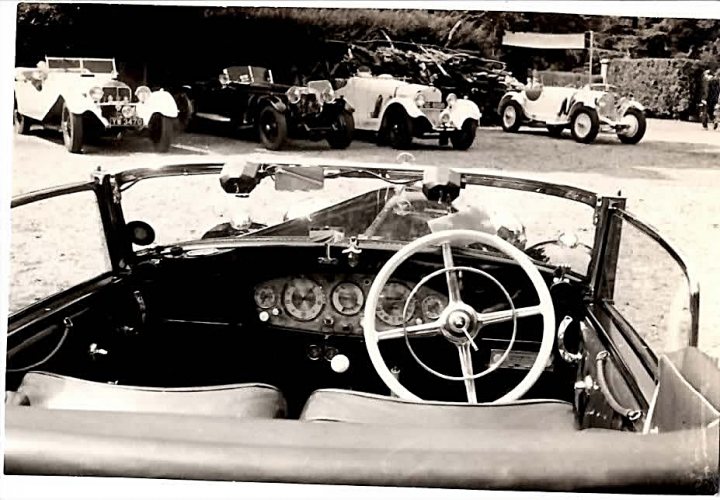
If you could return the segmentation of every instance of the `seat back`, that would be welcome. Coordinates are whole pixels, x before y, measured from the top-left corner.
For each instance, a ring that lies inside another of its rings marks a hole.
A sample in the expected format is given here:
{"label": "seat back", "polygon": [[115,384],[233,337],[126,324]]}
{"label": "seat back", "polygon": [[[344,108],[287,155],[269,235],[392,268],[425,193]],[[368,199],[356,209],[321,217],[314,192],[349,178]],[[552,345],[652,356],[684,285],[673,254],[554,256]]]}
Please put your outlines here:
{"label": "seat back", "polygon": [[644,432],[666,432],[704,427],[710,425],[717,425],[720,418],[720,370],[715,361],[696,348],[685,348],[685,349],[661,356],[659,362],[659,381],[648,414]]}
{"label": "seat back", "polygon": [[74,410],[114,411],[220,416],[246,418],[272,418],[284,416],[286,409],[286,403],[278,388],[263,384],[237,384],[199,387],[167,388],[144,387],[117,385],[84,380],[46,372],[28,372],[24,377],[17,392],[7,404],[53,409]]}

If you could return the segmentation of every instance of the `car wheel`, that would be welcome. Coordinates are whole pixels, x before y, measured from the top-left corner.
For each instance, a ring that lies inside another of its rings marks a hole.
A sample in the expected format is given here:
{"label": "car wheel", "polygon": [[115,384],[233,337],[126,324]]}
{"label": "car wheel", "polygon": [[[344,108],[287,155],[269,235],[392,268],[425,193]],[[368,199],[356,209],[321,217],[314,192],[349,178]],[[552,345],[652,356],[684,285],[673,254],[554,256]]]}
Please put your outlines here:
{"label": "car wheel", "polygon": [[13,117],[13,121],[14,129],[17,134],[25,135],[29,133],[31,124],[30,119],[20,113],[18,107],[16,99],[14,99]]}
{"label": "car wheel", "polygon": [[453,148],[457,150],[466,150],[470,148],[474,142],[478,125],[478,121],[471,119],[467,119],[463,124],[461,130],[458,131],[452,134],[450,138]]}
{"label": "car wheel", "polygon": [[397,108],[390,112],[384,120],[384,124],[380,132],[387,138],[387,143],[395,149],[407,149],[412,145],[413,131],[411,119],[404,110]]}
{"label": "car wheel", "polygon": [[338,116],[334,124],[334,129],[327,137],[327,141],[332,149],[346,149],[351,143],[354,130],[354,119],[352,113],[344,109]]}
{"label": "car wheel", "polygon": [[563,131],[565,127],[564,126],[556,125],[548,125],[547,128],[548,131],[550,136],[555,137],[561,137]]}
{"label": "car wheel", "polygon": [[261,141],[266,148],[270,150],[279,150],[283,145],[287,138],[287,125],[286,116],[271,106],[267,106],[261,112],[258,118],[258,130]]}
{"label": "car wheel", "polygon": [[82,151],[84,132],[84,125],[83,118],[81,114],[72,113],[64,103],[61,114],[61,129],[63,136],[63,141],[67,150],[72,153],[81,153]]}
{"label": "car wheel", "polygon": [[571,122],[571,132],[573,137],[577,142],[584,143],[590,143],[597,137],[600,127],[598,114],[594,109],[586,107],[582,107],[573,114]]}
{"label": "car wheel", "polygon": [[149,126],[149,134],[155,150],[157,152],[166,152],[169,150],[176,126],[176,120],[172,118],[164,116],[165,115],[156,114],[151,119]]}
{"label": "car wheel", "polygon": [[191,123],[194,117],[195,109],[194,101],[185,93],[181,93],[175,98],[178,109],[178,129],[180,132],[189,131],[191,127]]}
{"label": "car wheel", "polygon": [[643,112],[634,108],[630,108],[625,114],[622,119],[622,122],[629,125],[629,128],[618,132],[617,135],[620,141],[626,144],[637,144],[642,138],[646,131],[646,119]]}
{"label": "car wheel", "polygon": [[523,113],[521,106],[515,101],[509,100],[502,107],[500,114],[502,127],[505,132],[517,132],[519,129],[521,124]]}

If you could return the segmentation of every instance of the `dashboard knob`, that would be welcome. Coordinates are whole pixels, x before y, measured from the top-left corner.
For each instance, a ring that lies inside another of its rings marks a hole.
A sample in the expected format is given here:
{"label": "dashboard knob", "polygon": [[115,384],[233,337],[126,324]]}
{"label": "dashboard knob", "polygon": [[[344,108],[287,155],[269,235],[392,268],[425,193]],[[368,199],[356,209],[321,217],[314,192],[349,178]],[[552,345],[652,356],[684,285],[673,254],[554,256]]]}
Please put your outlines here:
{"label": "dashboard knob", "polygon": [[274,316],[278,316],[280,313],[280,312],[279,308],[275,307],[271,310],[271,314]]}
{"label": "dashboard knob", "polygon": [[347,371],[350,365],[349,358],[345,355],[341,354],[337,354],[332,358],[330,363],[332,370],[338,373],[343,373]]}
{"label": "dashboard knob", "polygon": [[259,313],[259,317],[260,321],[265,322],[267,322],[270,318],[270,314],[266,311],[262,311]]}
{"label": "dashboard knob", "polygon": [[334,323],[334,319],[330,316],[328,316],[324,318],[323,321],[324,326],[332,326]]}

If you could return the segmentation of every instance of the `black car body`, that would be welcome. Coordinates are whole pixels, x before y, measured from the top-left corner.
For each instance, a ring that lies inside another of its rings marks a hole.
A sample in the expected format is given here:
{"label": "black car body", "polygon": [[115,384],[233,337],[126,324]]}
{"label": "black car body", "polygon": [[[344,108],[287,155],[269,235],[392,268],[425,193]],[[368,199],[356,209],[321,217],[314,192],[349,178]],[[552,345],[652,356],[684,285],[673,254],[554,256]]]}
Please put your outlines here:
{"label": "black car body", "polygon": [[244,66],[233,66],[223,69],[218,78],[184,86],[174,93],[180,112],[181,124],[186,128],[196,121],[205,120],[224,123],[233,128],[256,130],[265,147],[272,150],[281,149],[287,138],[320,140],[325,138],[334,149],[344,149],[350,144],[354,127],[351,107],[341,98],[336,98],[329,82],[325,81],[310,82],[305,86],[292,86],[275,83],[271,70],[262,67]]}

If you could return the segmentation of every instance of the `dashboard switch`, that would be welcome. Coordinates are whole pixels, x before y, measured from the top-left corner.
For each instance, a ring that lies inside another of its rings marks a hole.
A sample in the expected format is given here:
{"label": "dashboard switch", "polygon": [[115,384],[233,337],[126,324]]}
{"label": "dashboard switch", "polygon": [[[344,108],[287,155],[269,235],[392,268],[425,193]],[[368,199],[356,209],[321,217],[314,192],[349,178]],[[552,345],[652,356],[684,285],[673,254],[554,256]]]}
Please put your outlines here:
{"label": "dashboard switch", "polygon": [[323,318],[323,325],[329,327],[333,325],[334,323],[334,319],[330,316],[326,316],[328,317]]}
{"label": "dashboard switch", "polygon": [[347,371],[350,365],[349,358],[345,355],[341,354],[337,354],[332,358],[330,362],[332,370],[338,373],[343,373]]}

